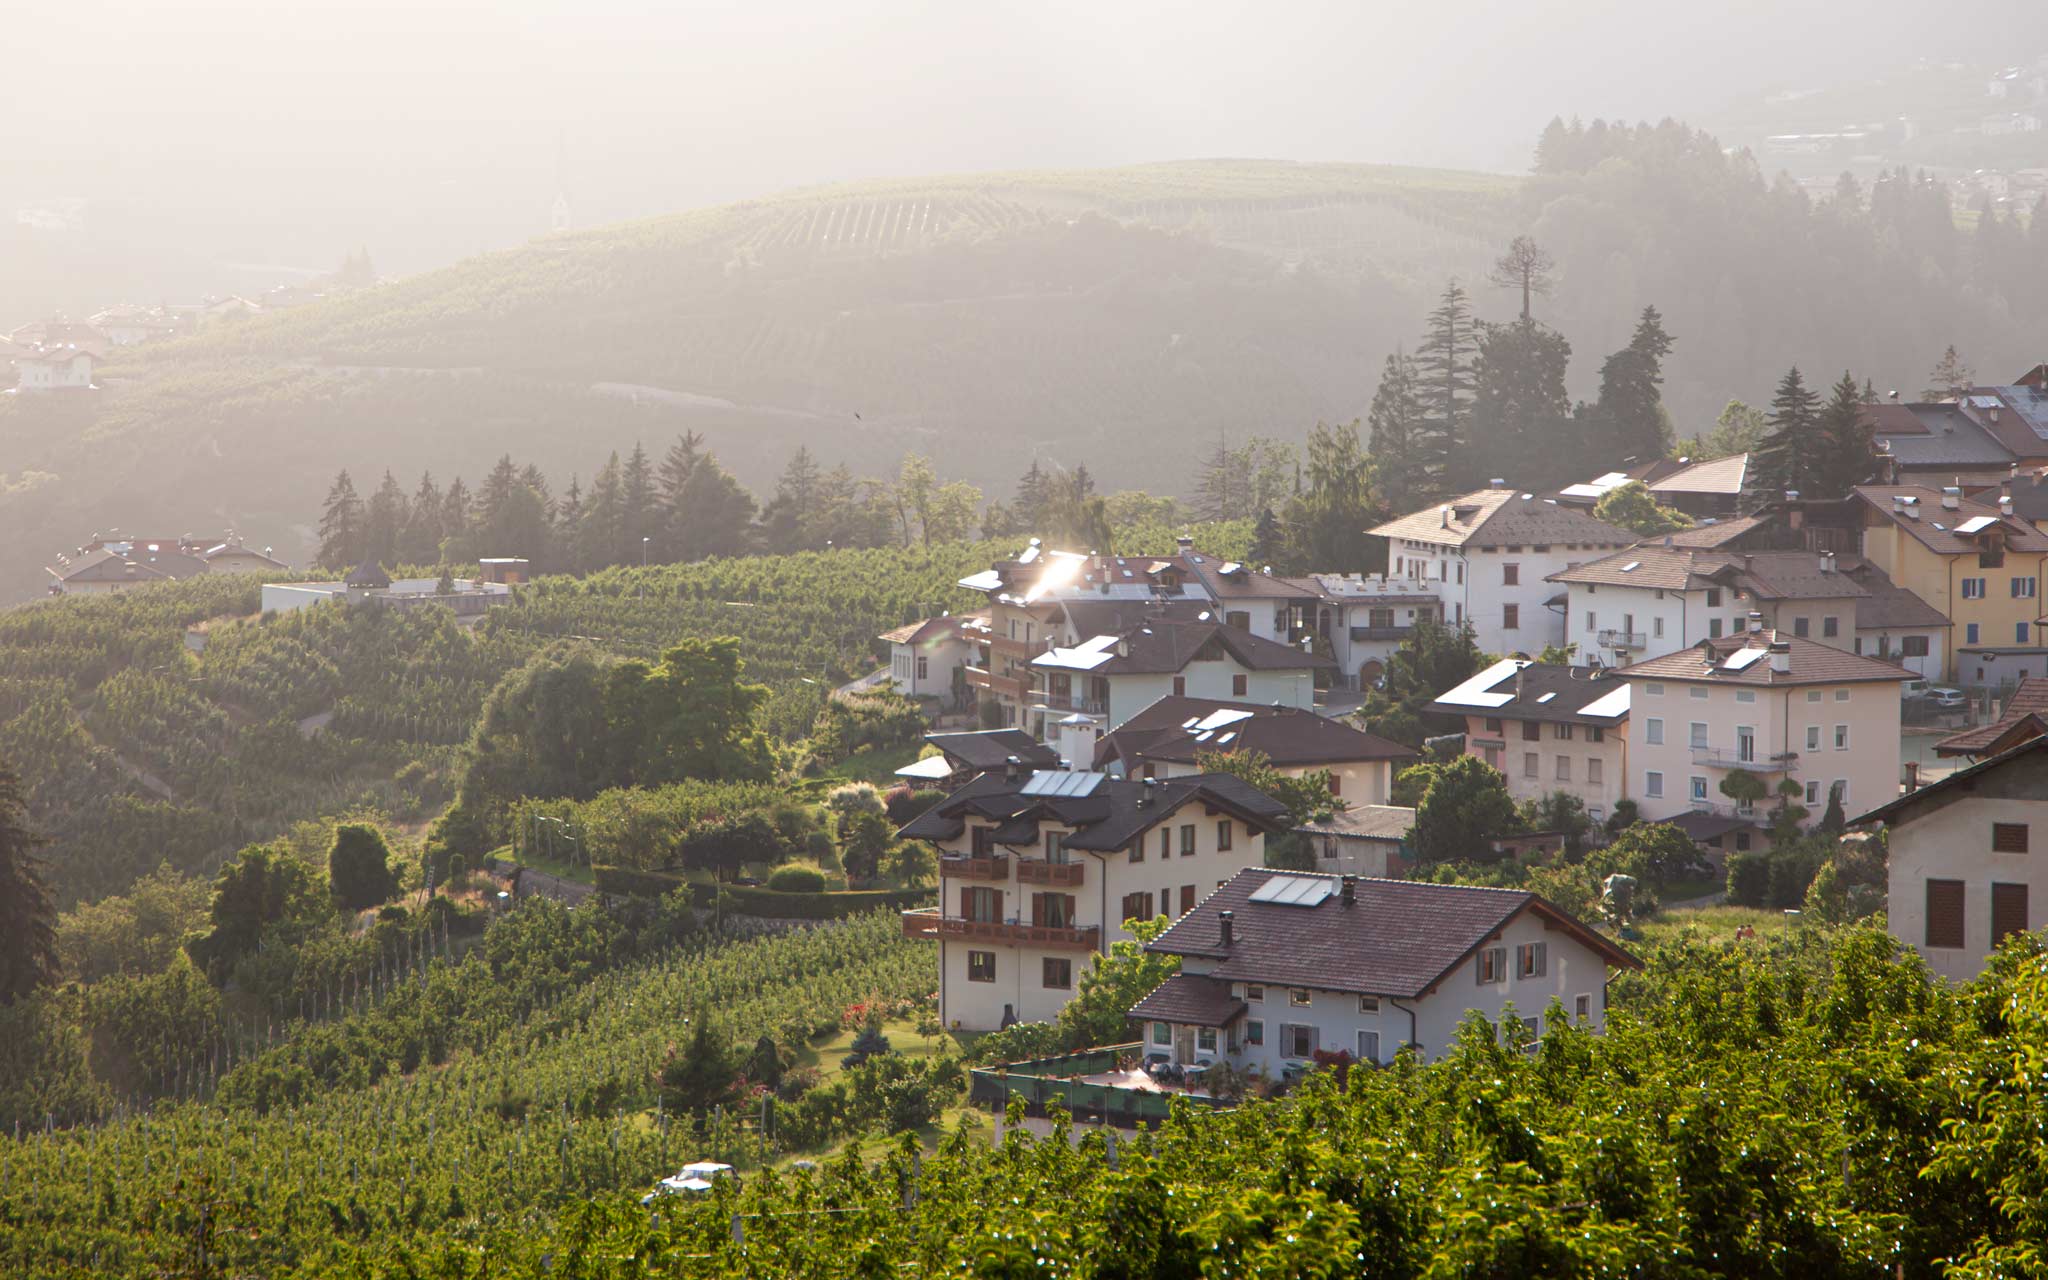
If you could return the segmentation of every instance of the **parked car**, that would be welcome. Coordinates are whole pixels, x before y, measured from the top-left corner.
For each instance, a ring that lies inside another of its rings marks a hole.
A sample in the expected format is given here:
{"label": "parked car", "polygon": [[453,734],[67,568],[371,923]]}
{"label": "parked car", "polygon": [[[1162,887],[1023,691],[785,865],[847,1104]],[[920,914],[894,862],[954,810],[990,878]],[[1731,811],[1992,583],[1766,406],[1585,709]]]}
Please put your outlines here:
{"label": "parked car", "polygon": [[1901,696],[1903,700],[1914,700],[1926,698],[1930,695],[1933,687],[1930,680],[1923,678],[1917,678],[1902,683]]}
{"label": "parked car", "polygon": [[1934,706],[1944,710],[1961,710],[1968,706],[1968,697],[1959,689],[1943,687],[1934,687],[1929,690],[1928,697]]}

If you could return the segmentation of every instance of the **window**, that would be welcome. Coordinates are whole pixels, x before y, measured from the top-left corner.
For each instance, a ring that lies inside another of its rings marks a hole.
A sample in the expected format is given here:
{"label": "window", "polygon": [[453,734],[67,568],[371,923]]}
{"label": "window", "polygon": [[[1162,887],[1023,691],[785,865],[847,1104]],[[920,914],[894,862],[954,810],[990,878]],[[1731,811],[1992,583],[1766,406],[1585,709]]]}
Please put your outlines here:
{"label": "window", "polygon": [[1703,686],[1693,686],[1688,688],[1688,696],[1695,700],[1706,700],[1709,696],[1709,691]]}
{"label": "window", "polygon": [[1175,696],[1184,696],[1186,691],[1186,684],[1185,677],[1177,675],[1172,678],[1172,691]]}
{"label": "window", "polygon": [[1519,567],[1518,563],[1509,562],[1502,565],[1503,576],[1503,585],[1508,586],[1519,585]]}
{"label": "window", "polygon": [[1463,584],[1465,573],[1465,566],[1462,560],[1456,564],[1456,582],[1459,586]]}
{"label": "window", "polygon": [[1328,773],[1329,792],[1334,797],[1342,797],[1342,774],[1333,770]]}
{"label": "window", "polygon": [[1160,843],[1159,856],[1163,860],[1171,857],[1173,832],[1171,828],[1162,826],[1160,830]]}
{"label": "window", "polygon": [[1597,620],[1595,611],[1589,610],[1585,612],[1585,630],[1589,633],[1594,633],[1597,629]]}
{"label": "window", "polygon": [[1717,617],[1708,619],[1708,634],[1710,638],[1720,638],[1723,634],[1723,620]]}
{"label": "window", "polygon": [[1574,999],[1574,1019],[1582,1023],[1590,1018],[1590,994],[1577,994]]}
{"label": "window", "polygon": [[1965,945],[1965,883],[1959,880],[1929,879],[1925,885],[1926,914],[1925,933],[1925,946],[1929,948],[1960,949]]}
{"label": "window", "polygon": [[1360,1062],[1378,1065],[1381,1060],[1379,1054],[1379,1032],[1362,1030],[1357,1033],[1358,1052],[1356,1057]]}
{"label": "window", "polygon": [[983,857],[992,855],[995,851],[993,838],[994,828],[990,826],[976,826],[971,829],[971,851],[974,856]]}
{"label": "window", "polygon": [[1721,604],[1721,590],[1717,588],[1709,588],[1706,592],[1706,605],[1710,608],[1718,608]]}
{"label": "window", "polygon": [[[1229,819],[1220,819],[1217,824],[1217,833],[1216,846],[1219,851],[1230,851],[1233,847],[1233,822]],[[1336,775],[1332,774],[1333,782]]]}
{"label": "window", "polygon": [[1303,1059],[1312,1058],[1319,1046],[1319,1033],[1316,1027],[1297,1024],[1281,1024],[1281,1052],[1284,1057]]}
{"label": "window", "polygon": [[1645,726],[1645,742],[1650,745],[1661,745],[1664,741],[1664,721],[1660,718],[1647,718]]}
{"label": "window", "polygon": [[1262,1046],[1264,1042],[1264,1025],[1263,1020],[1252,1019],[1245,1023],[1245,1043],[1249,1046]]}
{"label": "window", "polygon": [[1164,1022],[1153,1022],[1152,1027],[1152,1042],[1157,1045],[1170,1045],[1172,1041],[1172,1033],[1170,1025]]}
{"label": "window", "polygon": [[1802,616],[1794,619],[1794,635],[1803,639],[1809,636],[1810,628],[1810,620]]}
{"label": "window", "polygon": [[1196,1040],[1197,1051],[1213,1053],[1217,1050],[1217,1030],[1212,1027],[1202,1027],[1197,1029]]}
{"label": "window", "polygon": [[1991,849],[1997,853],[2016,853],[2023,854],[2029,852],[2029,825],[2024,823],[1993,822],[1992,827]]}
{"label": "window", "polygon": [[1963,599],[1979,599],[1985,596],[1986,579],[1981,577],[1964,577],[1961,584],[1961,593]]}
{"label": "window", "polygon": [[1655,638],[1662,639],[1665,634],[1665,619],[1661,616],[1655,616],[1652,621],[1652,633]]}
{"label": "window", "polygon": [[1067,990],[1072,988],[1071,960],[1063,958],[1045,958],[1042,962],[1042,986],[1048,989]]}
{"label": "window", "polygon": [[1833,783],[1830,789],[1830,796],[1832,800],[1842,805],[1846,812],[1849,798],[1849,789],[1847,780],[1837,779]]}
{"label": "window", "polygon": [[1225,614],[1225,622],[1227,626],[1240,631],[1250,631],[1249,611],[1230,611]]}
{"label": "window", "polygon": [[1032,895],[1032,923],[1037,926],[1056,928],[1072,928],[1075,917],[1075,895],[1046,892]]}
{"label": "window", "polygon": [[2020,621],[2015,624],[2015,639],[2017,644],[2024,645],[2028,644],[2030,624],[2025,621]]}
{"label": "window", "polygon": [[1163,917],[1171,917],[1171,888],[1162,887],[1158,892],[1158,914]]}
{"label": "window", "polygon": [[1499,733],[1503,732],[1503,720],[1499,717],[1486,717],[1484,723],[1486,731],[1495,733]]}
{"label": "window", "polygon": [[1604,726],[1587,726],[1587,741],[1595,743],[1604,742]]}
{"label": "window", "polygon": [[1254,1003],[1262,1002],[1264,997],[1264,989],[1263,984],[1248,984],[1244,988],[1244,998],[1247,1002]]}
{"label": "window", "polygon": [[1845,724],[1835,724],[1834,729],[1834,749],[1838,751],[1848,750],[1849,745],[1849,726]]}
{"label": "window", "polygon": [[1047,863],[1064,864],[1068,861],[1068,856],[1064,848],[1064,832],[1046,832],[1044,836],[1044,859]]}
{"label": "window", "polygon": [[1246,697],[1248,685],[1248,676],[1242,672],[1232,675],[1232,697]]}
{"label": "window", "polygon": [[928,664],[928,655],[919,654],[916,659],[916,678],[920,681],[927,680],[929,675]]}
{"label": "window", "polygon": [[1598,757],[1589,757],[1586,762],[1586,782],[1591,785],[1600,785],[1603,781],[1603,762]]}
{"label": "window", "polygon": [[2024,932],[2028,929],[2028,885],[2021,883],[1995,883],[1991,884],[1991,944],[1995,947],[2009,935]]}
{"label": "window", "polygon": [[1530,778],[1540,778],[1540,757],[1538,752],[1527,752],[1524,756],[1524,776]]}
{"label": "window", "polygon": [[1735,701],[1739,703],[1754,704],[1757,699],[1756,691],[1752,689],[1738,689],[1735,694]]}
{"label": "window", "polygon": [[1002,891],[994,888],[975,886],[962,889],[962,916],[968,920],[986,923],[1000,922],[1002,913]]}
{"label": "window", "polygon": [[1181,886],[1180,891],[1179,911],[1184,915],[1193,910],[1196,904],[1196,886],[1190,884]]}
{"label": "window", "polygon": [[1659,771],[1647,771],[1645,775],[1645,798],[1662,798],[1664,775]]}
{"label": "window", "polygon": [[1708,745],[1708,725],[1704,722],[1689,722],[1689,746],[1693,749],[1705,749]]}
{"label": "window", "polygon": [[1502,629],[1507,630],[1517,630],[1519,626],[1519,609],[1517,604],[1511,603],[1503,605],[1502,622]]}
{"label": "window", "polygon": [[995,953],[991,951],[968,951],[968,978],[970,982],[992,983],[996,980]]}
{"label": "window", "polygon": [[1704,776],[1693,775],[1689,777],[1690,797],[1692,801],[1698,802],[1707,800],[1707,780]]}
{"label": "window", "polygon": [[1554,723],[1553,728],[1553,737],[1558,740],[1572,740],[1574,736],[1574,725],[1567,723]]}
{"label": "window", "polygon": [[1294,988],[1289,990],[1289,1000],[1290,1006],[1303,1008],[1310,1007],[1312,1003],[1312,994],[1308,989]]}
{"label": "window", "polygon": [[1665,688],[1663,684],[1659,683],[1646,683],[1643,687],[1645,695],[1659,697],[1663,696],[1665,692]]}
{"label": "window", "polygon": [[1191,856],[1195,853],[1196,837],[1196,828],[1193,823],[1182,825],[1179,829],[1180,856]]}
{"label": "window", "polygon": [[2011,593],[2014,598],[2034,598],[2036,594],[2036,578],[2030,577],[2014,577],[2011,581]]}
{"label": "window", "polygon": [[1547,971],[1547,943],[1536,942],[1521,944],[1516,949],[1516,973],[1518,978],[1542,977]]}
{"label": "window", "polygon": [[1148,891],[1139,891],[1124,895],[1121,908],[1121,919],[1126,920],[1150,920],[1153,915],[1152,897]]}
{"label": "window", "polygon": [[1745,852],[1751,849],[1751,834],[1745,831],[1736,833],[1736,848],[1738,852]]}
{"label": "window", "polygon": [[1836,638],[1839,634],[1839,618],[1835,616],[1827,616],[1823,618],[1822,632],[1823,638]]}
{"label": "window", "polygon": [[1818,780],[1807,780],[1804,785],[1804,792],[1803,803],[1810,807],[1818,803]]}
{"label": "window", "polygon": [[1842,688],[1834,690],[1834,701],[1839,702],[1846,702],[1850,700],[1850,691],[1846,688]]}
{"label": "window", "polygon": [[1362,994],[1359,998],[1359,1010],[1361,1014],[1373,1014],[1380,1012],[1380,997]]}
{"label": "window", "polygon": [[1742,763],[1754,763],[1756,759],[1756,732],[1753,726],[1737,726],[1736,735],[1736,752],[1738,761]]}
{"label": "window", "polygon": [[1145,837],[1141,835],[1134,839],[1129,851],[1128,858],[1129,863],[1142,863],[1145,859]]}
{"label": "window", "polygon": [[1570,757],[1561,755],[1556,758],[1556,781],[1567,782],[1571,781],[1571,764]]}
{"label": "window", "polygon": [[1972,622],[1966,624],[1966,645],[1978,645],[1980,628],[1978,623]]}
{"label": "window", "polygon": [[1817,725],[1809,725],[1806,729],[1806,751],[1818,751],[1820,747],[1820,740],[1821,728]]}
{"label": "window", "polygon": [[1504,981],[1506,977],[1506,951],[1504,947],[1489,947],[1481,949],[1478,954],[1475,973],[1477,984],[1484,985]]}
{"label": "window", "polygon": [[1522,736],[1525,741],[1540,741],[1542,729],[1541,721],[1522,721],[1522,727],[1523,731]]}

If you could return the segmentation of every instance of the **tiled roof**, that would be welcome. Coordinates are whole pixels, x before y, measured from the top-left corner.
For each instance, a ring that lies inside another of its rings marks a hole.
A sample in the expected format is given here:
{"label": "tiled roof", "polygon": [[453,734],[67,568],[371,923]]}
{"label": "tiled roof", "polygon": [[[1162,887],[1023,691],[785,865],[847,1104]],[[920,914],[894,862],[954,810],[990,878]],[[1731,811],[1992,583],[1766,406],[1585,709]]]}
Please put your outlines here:
{"label": "tiled roof", "polygon": [[1097,743],[1096,765],[1121,758],[1127,769],[1146,760],[1193,764],[1199,753],[1218,750],[1259,752],[1279,767],[1313,766],[1364,760],[1413,760],[1417,753],[1407,746],[1360,730],[1310,710],[1169,695],[1138,712]]}
{"label": "tiled roof", "polygon": [[[1910,821],[1916,809],[1930,801],[1945,801],[1960,792],[1966,793],[1975,787],[1982,776],[2048,749],[2048,735],[2031,738],[1941,779],[1907,793],[1851,820],[1851,826],[1880,820],[1894,824],[1902,820]],[[2027,758],[2025,768],[2038,771],[2044,762]]]}
{"label": "tiled roof", "polygon": [[1022,729],[1004,728],[991,730],[927,734],[924,741],[940,748],[947,758],[971,770],[1002,769],[1010,756],[1016,756],[1025,767],[1059,768],[1059,757],[1054,749],[1038,741]]}
{"label": "tiled roof", "polygon": [[1744,453],[1694,464],[1648,483],[1647,487],[1653,495],[1671,493],[1695,493],[1734,496],[1743,494],[1749,470],[1750,454]]}
{"label": "tiled roof", "polygon": [[1878,446],[1904,468],[1951,466],[1995,466],[2009,464],[2015,456],[1990,430],[1969,418],[1955,403],[1910,405],[1910,412],[1922,428],[1918,431],[1877,436]]}
{"label": "tiled roof", "polygon": [[[1943,507],[1941,489],[1917,485],[1867,485],[1854,488],[1856,498],[1938,554],[1955,555],[1978,552],[1980,544],[1976,538],[1955,532],[1956,526],[1976,517],[1986,517],[2005,526],[2007,550],[2024,553],[2048,553],[2048,537],[2018,518],[2003,515],[1996,506],[1962,498],[1955,510]],[[1911,518],[1894,510],[1895,498],[1914,498],[1919,517]]]}
{"label": "tiled roof", "polygon": [[1355,805],[1339,811],[1327,820],[1303,824],[1295,829],[1303,832],[1351,838],[1397,841],[1404,839],[1413,828],[1416,810],[1410,807],[1387,805]]}
{"label": "tiled roof", "polygon": [[962,615],[924,619],[883,633],[877,638],[890,644],[909,644],[939,642],[959,635],[962,629],[972,624],[979,615]]}
{"label": "tiled roof", "polygon": [[1914,411],[1916,406],[1899,403],[1864,404],[1861,408],[1862,423],[1868,426],[1873,436],[1917,435],[1926,433],[1927,425]]}
{"label": "tiled roof", "polygon": [[2012,725],[2030,715],[2048,717],[2048,679],[2037,677],[2022,677],[2003,710],[1998,721],[1961,732],[1938,741],[1934,748],[1938,755],[1966,755],[1979,754],[2004,735]]}
{"label": "tiled roof", "polygon": [[[1768,516],[1750,515],[1702,523],[1692,528],[1665,535],[1675,546],[1708,549],[1721,547],[1770,522]],[[1651,540],[1653,545],[1662,539]]]}
{"label": "tiled roof", "polygon": [[166,553],[125,555],[102,549],[79,558],[59,576],[60,582],[75,583],[150,580],[175,580],[203,570],[203,563],[192,557]]}
{"label": "tiled roof", "polygon": [[[1611,726],[1626,722],[1629,686],[1614,681],[1612,672],[1596,668],[1515,661],[1498,664],[1499,674],[1492,684],[1481,689],[1476,679],[1438,696],[1429,706],[1433,712],[1459,716],[1482,715],[1523,720],[1537,720]],[[1462,691],[1474,691],[1494,695],[1483,702],[1460,700],[1453,696]],[[1586,708],[1602,704],[1602,714],[1587,715]]]}
{"label": "tiled roof", "polygon": [[[1519,890],[1367,878],[1354,879],[1355,903],[1343,904],[1337,876],[1256,868],[1241,871],[1147,946],[1147,950],[1216,960],[1208,975],[1212,979],[1413,998],[1425,995],[1481,944],[1523,911],[1535,910],[1617,966],[1641,967],[1634,957],[1535,895]],[[1330,894],[1315,906],[1251,901],[1253,893],[1277,875],[1330,882]],[[1227,949],[1221,943],[1220,911],[1233,912],[1233,942]]]}
{"label": "tiled roof", "polygon": [[1230,1026],[1247,1011],[1247,1004],[1231,995],[1231,983],[1200,975],[1175,974],[1129,1009],[1129,1016],[1137,1019],[1221,1028]]}
{"label": "tiled roof", "polygon": [[1051,651],[1032,659],[1032,666],[1044,669],[1081,669],[1098,676],[1177,673],[1202,655],[1227,656],[1249,670],[1301,670],[1335,667],[1331,658],[1251,634],[1217,622],[1188,622],[1158,617],[1115,634],[1116,644],[1104,646],[1102,661],[1079,664],[1064,656],[1076,650]]}
{"label": "tiled roof", "polygon": [[1624,546],[1636,540],[1635,534],[1597,519],[1576,508],[1505,488],[1480,490],[1381,525],[1367,531],[1375,535],[1415,540],[1441,545],[1485,547],[1544,544]]}
{"label": "tiled roof", "polygon": [[1207,774],[1145,782],[1099,777],[1085,794],[1024,794],[1033,777],[1061,779],[1055,771],[1041,771],[1011,781],[1003,772],[982,773],[898,831],[901,838],[943,841],[959,838],[970,814],[998,823],[998,843],[1032,844],[1041,820],[1076,829],[1063,843],[1070,849],[1104,852],[1122,849],[1190,801],[1213,807],[1267,830],[1280,830],[1287,817],[1286,808],[1233,775]]}
{"label": "tiled roof", "polygon": [[1739,588],[1766,600],[1852,598],[1863,594],[1862,588],[1839,573],[1829,569],[1820,554],[1808,551],[1728,552],[1694,547],[1641,545],[1550,575],[1551,581],[1670,590],[1690,590],[1724,585]]}
{"label": "tiled roof", "polygon": [[1856,628],[1860,630],[1945,629],[1953,625],[1947,616],[1912,592],[1895,584],[1874,563],[1854,557],[1843,557],[1840,571],[1862,588],[1864,595],[1856,600]]}
{"label": "tiled roof", "polygon": [[[1917,677],[1914,673],[1888,662],[1847,652],[1781,631],[1764,631],[1705,640],[1685,649],[1611,671],[1614,678],[1632,680],[1672,680],[1678,682],[1762,686],[1900,681]],[[1790,672],[1774,673],[1768,653],[1734,669],[1726,665],[1729,657],[1746,648],[1762,648],[1775,642],[1789,646]]]}

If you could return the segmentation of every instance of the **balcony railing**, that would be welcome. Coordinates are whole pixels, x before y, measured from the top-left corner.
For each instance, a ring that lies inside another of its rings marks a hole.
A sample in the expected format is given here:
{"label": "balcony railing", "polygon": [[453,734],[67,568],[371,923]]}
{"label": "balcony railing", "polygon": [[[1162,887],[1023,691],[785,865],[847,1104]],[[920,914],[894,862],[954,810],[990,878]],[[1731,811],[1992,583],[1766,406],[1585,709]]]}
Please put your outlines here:
{"label": "balcony railing", "polygon": [[1050,862],[1042,858],[1020,858],[1017,862],[1017,878],[1020,884],[1035,884],[1065,887],[1079,886],[1084,883],[1085,864],[1080,862],[1058,863]]}
{"label": "balcony railing", "polygon": [[943,877],[956,879],[971,880],[1003,881],[1008,879],[1009,859],[1008,854],[976,855],[949,855],[940,856],[940,872]]}
{"label": "balcony railing", "polygon": [[1352,642],[1389,641],[1402,641],[1411,637],[1416,629],[1411,625],[1397,625],[1393,626],[1353,626],[1349,629]]}
{"label": "balcony railing", "polygon": [[1609,629],[1598,631],[1597,638],[1599,646],[1604,648],[1638,650],[1646,647],[1647,639],[1644,633]]}
{"label": "balcony railing", "polygon": [[1739,750],[1696,746],[1692,748],[1692,762],[1700,766],[1744,770],[1754,773],[1770,773],[1791,771],[1798,766],[1798,752],[1767,754],[1750,753],[1747,757]]}
{"label": "balcony railing", "polygon": [[1088,714],[1106,714],[1106,700],[1081,693],[1034,690],[1029,694],[1032,706],[1050,710],[1077,712]]}
{"label": "balcony railing", "polygon": [[955,938],[998,943],[1027,944],[1079,950],[1099,950],[1101,932],[1098,926],[1074,927],[1029,924],[1014,922],[979,921],[942,916],[936,907],[902,912],[902,927],[904,936],[915,939]]}
{"label": "balcony railing", "polygon": [[1021,700],[1026,692],[1023,678],[997,675],[984,668],[967,666],[963,668],[965,682],[972,688],[985,690],[997,696]]}
{"label": "balcony railing", "polygon": [[992,635],[989,641],[993,652],[1027,660],[1037,656],[1045,651],[1045,645],[1041,642],[1014,639],[1006,635]]}

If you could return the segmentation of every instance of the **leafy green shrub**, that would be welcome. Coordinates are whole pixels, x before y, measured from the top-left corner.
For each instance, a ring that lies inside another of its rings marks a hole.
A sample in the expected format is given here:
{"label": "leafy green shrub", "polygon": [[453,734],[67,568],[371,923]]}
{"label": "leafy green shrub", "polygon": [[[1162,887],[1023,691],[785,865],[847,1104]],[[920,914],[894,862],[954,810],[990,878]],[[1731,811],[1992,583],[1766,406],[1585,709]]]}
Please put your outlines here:
{"label": "leafy green shrub", "polygon": [[811,867],[791,865],[778,868],[767,877],[766,888],[772,891],[787,893],[822,893],[825,888],[825,878],[821,872]]}
{"label": "leafy green shrub", "polygon": [[347,910],[361,910],[385,901],[396,890],[396,879],[390,866],[390,851],[381,830],[368,824],[346,823],[337,826],[329,856],[330,889],[336,903]]}
{"label": "leafy green shrub", "polygon": [[911,789],[907,784],[891,788],[884,798],[885,813],[889,820],[898,827],[905,825],[944,799],[946,793],[937,789]]}
{"label": "leafy green shrub", "polygon": [[1727,859],[1728,900],[1734,905],[1752,907],[1764,907],[1769,897],[1772,875],[1771,860],[1762,852],[1735,853]]}
{"label": "leafy green shrub", "polygon": [[865,782],[853,782],[834,788],[827,800],[827,807],[835,813],[842,815],[861,813],[883,814],[884,808],[880,794],[872,784]]}

